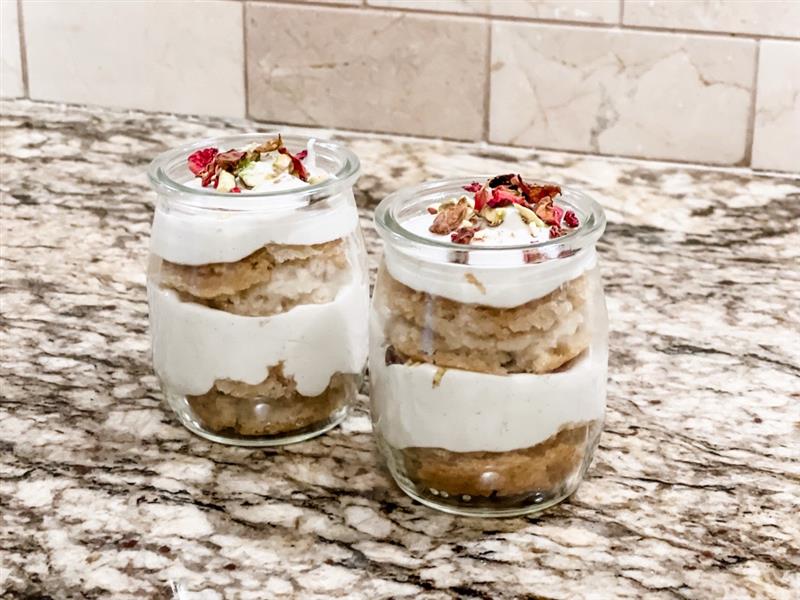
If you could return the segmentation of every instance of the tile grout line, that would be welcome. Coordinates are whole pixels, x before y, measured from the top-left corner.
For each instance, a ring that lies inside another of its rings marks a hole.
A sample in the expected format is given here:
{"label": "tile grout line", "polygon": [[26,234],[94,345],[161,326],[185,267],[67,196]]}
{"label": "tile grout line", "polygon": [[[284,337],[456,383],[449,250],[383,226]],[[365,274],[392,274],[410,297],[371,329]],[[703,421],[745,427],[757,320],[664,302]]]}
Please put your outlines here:
{"label": "tile grout line", "polygon": [[486,74],[484,85],[484,109],[483,132],[483,140],[488,142],[490,135],[491,104],[492,52],[492,43],[494,32],[494,27],[492,21],[487,19],[485,22],[487,27]]}
{"label": "tile grout line", "polygon": [[364,10],[368,12],[403,12],[419,16],[440,17],[453,17],[465,19],[476,19],[487,18],[491,21],[550,26],[559,26],[616,31],[646,32],[669,35],[692,35],[723,39],[744,39],[753,40],[762,39],[800,42],[800,37],[785,36],[765,34],[685,29],[679,28],[662,28],[651,26],[600,22],[494,15],[483,13],[471,13],[414,8],[390,5],[384,6],[369,4],[358,5],[346,4],[334,4],[316,1],[308,1],[298,5],[296,0],[252,0],[258,4],[275,4],[294,7],[330,8],[336,10]]}
{"label": "tile grout line", "polygon": [[758,79],[760,67],[761,45],[761,40],[756,40],[755,61],[751,94],[750,110],[748,116],[748,127],[746,137],[745,153],[742,160],[743,165],[752,167],[753,153],[753,149],[755,138],[755,123],[757,110],[758,88]]}
{"label": "tile grout line", "polygon": [[624,25],[624,12],[625,0],[619,0],[619,12],[618,16],[619,22],[619,26],[621,29]]}
{"label": "tile grout line", "polygon": [[22,0],[16,0],[17,6],[17,20],[19,47],[20,55],[24,97],[26,98],[30,98],[30,94],[28,70],[27,49],[24,31],[24,21]]}
{"label": "tile grout line", "polygon": [[249,82],[248,63],[247,18],[249,2],[241,2],[242,14],[242,38],[243,60],[243,75],[244,91],[245,99],[244,97],[245,118],[250,118],[250,99]]}

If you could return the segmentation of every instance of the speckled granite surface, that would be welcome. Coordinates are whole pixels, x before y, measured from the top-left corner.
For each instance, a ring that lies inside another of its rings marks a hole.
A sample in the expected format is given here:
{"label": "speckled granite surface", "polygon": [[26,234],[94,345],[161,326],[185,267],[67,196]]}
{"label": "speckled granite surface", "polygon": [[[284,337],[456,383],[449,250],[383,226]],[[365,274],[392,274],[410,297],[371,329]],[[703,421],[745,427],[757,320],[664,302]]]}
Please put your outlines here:
{"label": "speckled granite surface", "polygon": [[17,102],[2,103],[2,398],[0,409],[0,597],[102,598],[457,598],[797,598],[800,587],[800,521],[797,516],[800,479],[800,182],[788,179],[438,143],[347,136],[365,166],[357,192],[372,253],[377,249],[369,211],[387,191],[433,176],[514,170],[587,188],[605,205],[611,222],[600,246],[612,325],[608,422],[587,480],[570,500],[537,519],[469,520],[435,513],[406,499],[381,468],[370,432],[365,398],[344,426],[317,440],[277,450],[252,451],[210,444],[184,430],[163,405],[149,364],[144,275],[152,196],[142,172],[150,158],[169,145],[226,131],[251,129],[248,124]]}

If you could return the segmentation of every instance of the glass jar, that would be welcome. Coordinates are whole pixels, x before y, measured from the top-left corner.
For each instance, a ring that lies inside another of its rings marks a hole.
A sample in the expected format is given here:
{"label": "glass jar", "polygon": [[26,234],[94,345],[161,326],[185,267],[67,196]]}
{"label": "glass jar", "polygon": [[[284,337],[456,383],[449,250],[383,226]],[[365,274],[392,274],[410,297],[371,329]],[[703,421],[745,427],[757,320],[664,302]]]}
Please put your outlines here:
{"label": "glass jar", "polygon": [[167,151],[151,163],[148,176],[158,195],[152,227],[147,281],[153,361],[166,400],[186,428],[212,441],[245,446],[267,446],[296,442],[321,434],[342,421],[360,386],[368,350],[366,314],[369,294],[366,254],[352,188],[359,174],[359,158],[340,144],[297,136],[283,137],[284,146],[291,152],[308,151],[305,162],[330,175],[323,181],[264,192],[226,193],[196,186],[186,158],[204,148],[249,148],[277,134],[244,134],[208,140]]}
{"label": "glass jar", "polygon": [[563,237],[516,245],[472,246],[431,239],[408,225],[445,200],[462,195],[473,179],[449,179],[400,190],[380,202],[374,219],[385,246],[373,296],[370,325],[370,370],[372,423],[379,447],[397,484],[410,496],[424,504],[456,515],[511,516],[540,511],[561,501],[576,490],[591,461],[604,420],[607,368],[607,315],[594,246],[606,227],[602,207],[580,191],[564,189],[556,204],[578,215],[581,225]]}

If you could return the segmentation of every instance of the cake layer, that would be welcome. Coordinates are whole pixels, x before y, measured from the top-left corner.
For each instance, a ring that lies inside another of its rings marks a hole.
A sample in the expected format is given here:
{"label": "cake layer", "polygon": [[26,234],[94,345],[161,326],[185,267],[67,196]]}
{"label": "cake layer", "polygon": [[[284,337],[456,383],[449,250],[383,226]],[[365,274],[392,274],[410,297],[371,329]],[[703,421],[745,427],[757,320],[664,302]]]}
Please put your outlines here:
{"label": "cake layer", "polygon": [[263,316],[280,313],[300,304],[318,304],[332,301],[341,286],[353,277],[348,268],[346,241],[336,240],[324,244],[305,246],[268,245],[240,261],[196,266],[180,265],[155,258],[151,270],[154,280],[163,287],[177,290],[186,299],[240,315]]}
{"label": "cake layer", "polygon": [[388,344],[409,360],[433,363],[437,365],[496,374],[517,373],[547,373],[557,369],[583,352],[589,345],[591,333],[591,305],[586,302],[591,290],[592,279],[585,275],[569,281],[547,295],[514,308],[502,309],[473,304],[465,304],[416,291],[395,280],[382,269],[376,289],[376,307],[383,320],[377,324],[384,332]]}
{"label": "cake layer", "polygon": [[463,500],[464,495],[475,498],[516,496],[522,494],[549,493],[567,484],[572,477],[578,476],[594,445],[601,428],[601,421],[567,425],[542,442],[527,448],[504,452],[454,452],[438,448],[408,448],[397,452],[406,476],[417,486],[440,496],[452,496]]}
{"label": "cake layer", "polygon": [[202,395],[188,395],[186,401],[202,427],[217,434],[243,436],[255,436],[274,435],[295,432],[321,423],[330,418],[332,413],[352,400],[357,392],[359,375],[334,374],[328,385],[322,393],[312,397],[299,394],[294,379],[285,377],[280,366],[271,369],[267,379],[255,386],[229,380],[218,380],[210,391]]}
{"label": "cake layer", "polygon": [[368,286],[358,277],[341,288],[333,302],[298,306],[286,312],[266,317],[252,317],[233,314],[191,302],[182,301],[176,292],[152,286],[148,287],[151,316],[151,330],[155,370],[166,385],[181,394],[201,395],[211,390],[217,380],[227,379],[256,385],[264,380],[269,368],[282,362],[285,375],[295,380],[298,394],[316,396],[322,393],[335,373],[361,374],[366,361],[367,349],[367,332]]}
{"label": "cake layer", "polygon": [[374,343],[370,358],[370,373],[373,421],[375,428],[392,447],[399,449],[410,447],[433,447],[455,452],[486,451],[501,452],[534,446],[553,435],[569,423],[602,420],[605,410],[606,388],[606,357],[602,348],[591,348],[565,371],[541,375],[526,374],[494,375],[457,369],[442,369],[430,364],[386,364],[386,347]]}

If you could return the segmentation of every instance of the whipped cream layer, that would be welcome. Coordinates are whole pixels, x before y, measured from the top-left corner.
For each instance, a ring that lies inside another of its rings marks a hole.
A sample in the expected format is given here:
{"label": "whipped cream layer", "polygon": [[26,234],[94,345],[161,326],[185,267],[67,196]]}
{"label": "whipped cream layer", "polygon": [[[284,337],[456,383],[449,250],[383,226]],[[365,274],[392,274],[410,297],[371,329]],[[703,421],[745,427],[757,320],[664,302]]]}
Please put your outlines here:
{"label": "whipped cream layer", "polygon": [[472,263],[473,252],[470,256],[470,264],[438,263],[413,255],[387,245],[384,250],[384,258],[387,269],[394,279],[415,290],[467,304],[477,304],[499,308],[511,308],[545,296],[595,266],[597,261],[596,252],[593,247],[582,250],[570,257],[556,259],[534,264],[525,264],[521,256],[505,259],[504,264],[489,266]]}
{"label": "whipped cream layer", "polygon": [[371,351],[370,372],[373,423],[375,428],[391,446],[397,449],[412,447],[441,448],[455,452],[489,451],[500,452],[531,447],[548,439],[567,425],[602,419],[605,411],[606,389],[606,359],[598,348],[588,351],[567,371],[541,375],[529,374],[495,375],[455,369],[446,369],[437,386],[433,384],[438,368],[432,364],[386,365],[384,359],[385,348],[376,347]]}
{"label": "whipped cream layer", "polygon": [[283,362],[283,374],[296,380],[298,393],[307,396],[316,396],[324,391],[335,372],[361,374],[367,359],[367,336],[368,286],[360,281],[352,281],[339,291],[334,301],[324,304],[301,305],[281,314],[265,317],[247,317],[209,308],[195,303],[181,301],[175,292],[148,285],[154,368],[166,386],[181,394],[200,395],[209,391],[217,379],[228,379],[254,385],[266,379],[268,368]]}
{"label": "whipped cream layer", "polygon": [[[438,250],[428,256],[422,251],[409,251],[391,244],[385,245],[384,258],[387,269],[394,279],[415,290],[463,303],[484,305],[499,308],[511,308],[545,296],[596,265],[597,257],[594,247],[584,249],[571,256],[558,258],[554,248],[532,246],[529,252],[537,252],[550,259],[536,263],[526,263],[525,251],[478,249],[482,246],[511,246],[536,242],[537,238],[532,237],[531,231],[513,207],[505,207],[506,215],[502,225],[481,230],[469,245],[463,245],[463,252],[470,252],[468,264],[441,261],[442,251]],[[422,213],[401,223],[404,228],[420,237],[440,241],[449,241],[449,236],[438,235],[428,231],[434,216]],[[542,241],[547,239],[547,228],[539,234]],[[461,246],[450,253],[462,252]]]}
{"label": "whipped cream layer", "polygon": [[[179,206],[170,206],[160,202],[155,211],[150,240],[151,252],[170,262],[191,265],[238,261],[269,243],[300,245],[318,244],[346,237],[358,227],[358,214],[352,191],[348,191],[301,208],[276,211],[256,211],[189,210]],[[266,203],[270,200],[257,200]]]}

